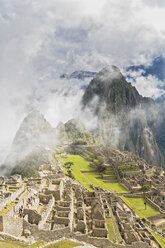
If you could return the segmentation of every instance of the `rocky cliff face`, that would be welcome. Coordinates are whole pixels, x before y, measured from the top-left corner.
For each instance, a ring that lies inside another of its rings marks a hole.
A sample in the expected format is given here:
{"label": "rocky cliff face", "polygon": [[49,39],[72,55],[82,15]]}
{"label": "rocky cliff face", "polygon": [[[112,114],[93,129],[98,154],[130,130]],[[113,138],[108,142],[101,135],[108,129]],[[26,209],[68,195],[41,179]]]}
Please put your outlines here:
{"label": "rocky cliff face", "polygon": [[90,83],[84,94],[82,101],[83,108],[89,107],[93,110],[94,114],[98,116],[98,131],[101,135],[104,141],[104,144],[122,150],[127,150],[135,153],[142,157],[151,164],[156,165],[162,165],[162,156],[155,137],[155,134],[149,123],[147,114],[148,108],[155,105],[155,102],[151,99],[143,97],[139,94],[135,87],[125,80],[119,69],[115,66],[109,66],[100,71]]}

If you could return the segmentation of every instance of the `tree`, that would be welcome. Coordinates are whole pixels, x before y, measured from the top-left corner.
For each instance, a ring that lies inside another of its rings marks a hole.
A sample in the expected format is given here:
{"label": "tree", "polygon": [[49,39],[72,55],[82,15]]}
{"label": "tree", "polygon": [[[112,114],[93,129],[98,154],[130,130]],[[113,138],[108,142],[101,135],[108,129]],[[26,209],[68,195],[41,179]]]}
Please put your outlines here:
{"label": "tree", "polygon": [[68,176],[73,179],[75,178],[71,170],[67,170]]}
{"label": "tree", "polygon": [[148,185],[143,185],[140,189],[140,191],[145,191],[145,192],[150,190],[152,188]]}
{"label": "tree", "polygon": [[100,164],[98,164],[97,167],[98,172],[104,172],[106,168],[104,165]]}
{"label": "tree", "polygon": [[64,167],[68,169],[69,170],[70,170],[72,169],[72,165],[74,165],[74,163],[69,161],[70,162],[66,162],[64,165]]}

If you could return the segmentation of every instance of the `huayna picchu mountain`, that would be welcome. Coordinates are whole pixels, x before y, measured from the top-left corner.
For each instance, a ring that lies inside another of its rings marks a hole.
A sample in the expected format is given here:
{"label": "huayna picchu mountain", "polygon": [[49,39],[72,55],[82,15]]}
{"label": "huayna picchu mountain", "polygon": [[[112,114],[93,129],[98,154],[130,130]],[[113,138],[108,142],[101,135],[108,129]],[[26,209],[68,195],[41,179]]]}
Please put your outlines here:
{"label": "huayna picchu mountain", "polygon": [[123,76],[120,71],[116,66],[112,65],[105,68],[100,71],[93,79],[90,83],[86,90],[84,95],[83,96],[83,105],[85,106],[90,105],[91,100],[95,97],[98,97],[98,100],[95,106],[95,110],[97,113],[104,103],[106,103],[106,109],[110,112],[116,113],[122,110],[128,110],[137,107],[146,102],[147,98],[142,97],[138,92],[135,87],[132,86],[131,83],[128,83]]}
{"label": "huayna picchu mountain", "polygon": [[146,98],[139,94],[135,87],[134,87],[128,82],[126,80],[118,68],[112,65],[103,69],[92,79],[83,96],[82,101],[83,108],[91,108],[94,114],[98,116],[98,132],[101,136],[105,144],[120,150],[127,150],[137,154],[145,159],[149,163],[155,165],[163,165],[163,157],[161,153],[153,130],[148,121],[148,111],[154,109],[156,104],[151,98]]}

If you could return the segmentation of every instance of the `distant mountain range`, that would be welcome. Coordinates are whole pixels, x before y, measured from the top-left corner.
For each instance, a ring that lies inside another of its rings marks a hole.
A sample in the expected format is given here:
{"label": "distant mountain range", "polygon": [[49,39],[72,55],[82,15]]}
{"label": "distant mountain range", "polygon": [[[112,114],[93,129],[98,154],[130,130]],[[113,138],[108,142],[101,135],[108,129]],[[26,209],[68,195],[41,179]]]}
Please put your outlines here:
{"label": "distant mountain range", "polygon": [[76,71],[70,74],[62,74],[60,77],[60,78],[73,79],[85,80],[87,78],[92,78],[97,75],[97,72],[83,71]]}

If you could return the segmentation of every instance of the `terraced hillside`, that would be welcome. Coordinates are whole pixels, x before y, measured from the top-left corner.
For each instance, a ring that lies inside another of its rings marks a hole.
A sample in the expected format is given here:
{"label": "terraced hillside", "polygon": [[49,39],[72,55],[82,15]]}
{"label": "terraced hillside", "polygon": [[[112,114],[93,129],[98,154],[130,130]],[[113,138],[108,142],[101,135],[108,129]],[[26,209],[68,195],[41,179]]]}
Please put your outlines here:
{"label": "terraced hillside", "polygon": [[78,181],[86,188],[91,191],[92,190],[91,186],[92,184],[96,187],[100,187],[106,190],[108,190],[112,192],[121,193],[125,193],[129,191],[121,185],[121,184],[117,182],[117,178],[114,170],[112,166],[113,165],[110,165],[104,164],[103,157],[101,157],[97,154],[93,152],[85,150],[86,151],[76,152],[80,154],[81,155],[75,154],[65,154],[63,153],[56,155],[56,158],[62,163],[62,167],[68,175],[68,168],[64,167],[67,162],[73,163],[71,167],[71,172],[74,178]]}
{"label": "terraced hillside", "polygon": [[[100,146],[69,146],[64,149],[59,147],[56,153],[56,158],[62,162],[63,166],[69,162],[73,163],[70,173],[85,187],[91,190],[90,184],[94,184],[97,187],[101,187],[110,191],[118,193],[123,193],[128,191],[120,182],[122,178],[129,174],[139,174],[143,172],[141,171],[150,167],[144,160],[133,154],[128,152],[120,152],[120,151]],[[66,173],[68,173],[68,168],[63,167]]]}

